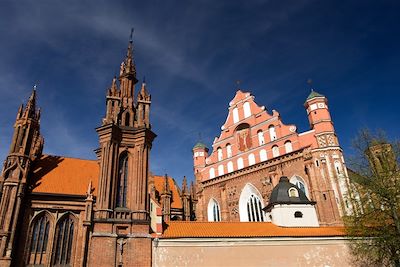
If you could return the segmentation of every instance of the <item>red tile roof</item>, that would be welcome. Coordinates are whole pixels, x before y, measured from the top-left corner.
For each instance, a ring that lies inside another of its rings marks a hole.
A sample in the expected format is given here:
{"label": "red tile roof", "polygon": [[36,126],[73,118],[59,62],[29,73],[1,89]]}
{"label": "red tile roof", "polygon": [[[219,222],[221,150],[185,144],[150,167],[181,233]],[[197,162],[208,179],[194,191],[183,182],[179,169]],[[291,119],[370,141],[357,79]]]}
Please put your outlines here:
{"label": "red tile roof", "polygon": [[99,166],[96,160],[87,160],[49,155],[44,155],[36,160],[33,165],[33,174],[31,186],[33,192],[78,195],[86,195],[88,185],[92,180],[92,186],[94,189],[94,194],[96,195],[98,186]]}
{"label": "red tile roof", "polygon": [[[168,180],[169,186],[172,192],[171,207],[172,208],[182,209],[182,202],[180,196],[180,192],[177,185],[175,181],[172,177],[168,177]],[[161,195],[163,191],[165,178],[164,176],[160,176],[154,175],[154,184],[155,188],[159,193]]]}
{"label": "red tile roof", "polygon": [[218,238],[260,237],[325,237],[346,236],[344,227],[280,227],[268,222],[194,222],[170,221],[161,238]]}

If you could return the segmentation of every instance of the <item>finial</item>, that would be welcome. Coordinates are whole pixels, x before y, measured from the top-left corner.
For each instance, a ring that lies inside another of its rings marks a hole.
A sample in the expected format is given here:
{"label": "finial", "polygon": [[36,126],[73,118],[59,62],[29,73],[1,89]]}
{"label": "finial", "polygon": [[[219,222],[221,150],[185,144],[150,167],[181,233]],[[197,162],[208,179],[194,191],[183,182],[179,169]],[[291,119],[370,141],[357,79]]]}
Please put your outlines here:
{"label": "finial", "polygon": [[37,89],[37,85],[35,84],[34,83],[33,90],[36,90]]}
{"label": "finial", "polygon": [[144,75],[143,77],[143,83],[145,84],[146,83],[146,79]]}
{"label": "finial", "polygon": [[239,89],[241,84],[241,80],[236,80],[237,88]]}
{"label": "finial", "polygon": [[307,79],[307,83],[311,88],[311,92],[313,92],[314,91],[312,87],[313,82],[314,81],[310,78]]}
{"label": "finial", "polygon": [[133,37],[134,29],[132,26],[130,36],[130,40],[129,40],[132,44],[133,40]]}

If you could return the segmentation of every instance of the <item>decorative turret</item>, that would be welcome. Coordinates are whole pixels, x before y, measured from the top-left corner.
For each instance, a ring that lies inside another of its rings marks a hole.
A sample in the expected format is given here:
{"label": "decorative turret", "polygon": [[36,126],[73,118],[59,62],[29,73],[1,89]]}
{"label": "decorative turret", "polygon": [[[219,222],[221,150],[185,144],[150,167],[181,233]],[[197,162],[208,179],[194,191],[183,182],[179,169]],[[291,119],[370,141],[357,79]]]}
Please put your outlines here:
{"label": "decorative turret", "polygon": [[315,91],[313,89],[307,98],[304,105],[307,111],[311,129],[315,129],[316,133],[329,132],[334,132],[333,122],[332,122],[330,114],[328,107],[328,102],[326,97]]}
{"label": "decorative turret", "polygon": [[186,176],[184,176],[182,184],[182,189],[181,196],[183,207],[183,216],[184,214],[183,220],[188,221],[190,220],[190,211],[191,213],[190,206],[190,194],[188,189],[187,184]]}
{"label": "decorative turret", "polygon": [[143,78],[143,81],[142,86],[137,98],[137,123],[138,127],[144,127],[142,126],[149,128],[151,127],[149,120],[149,116],[151,101],[151,96],[148,92],[146,86],[145,78]]}
{"label": "decorative turret", "polygon": [[171,201],[172,193],[169,184],[169,179],[166,173],[165,176],[163,188],[163,190],[161,194],[161,202],[164,221],[169,221],[171,216]]}
{"label": "decorative turret", "polygon": [[199,171],[199,168],[204,168],[206,164],[206,158],[208,157],[208,153],[209,149],[206,146],[206,145],[200,142],[198,142],[193,148],[192,150],[193,154],[194,168],[194,172],[196,176]]}
{"label": "decorative turret", "polygon": [[5,161],[3,169],[0,178],[0,194],[1,198],[0,205],[1,209],[0,224],[0,232],[2,236],[0,247],[0,266],[9,266],[13,258],[12,252],[13,250],[15,236],[17,232],[21,206],[24,201],[28,180],[28,175],[32,162],[41,155],[44,141],[40,133],[40,111],[36,106],[36,86],[35,86],[28,100],[25,109],[22,104],[18,110],[16,120],[14,126],[14,132],[9,153]]}

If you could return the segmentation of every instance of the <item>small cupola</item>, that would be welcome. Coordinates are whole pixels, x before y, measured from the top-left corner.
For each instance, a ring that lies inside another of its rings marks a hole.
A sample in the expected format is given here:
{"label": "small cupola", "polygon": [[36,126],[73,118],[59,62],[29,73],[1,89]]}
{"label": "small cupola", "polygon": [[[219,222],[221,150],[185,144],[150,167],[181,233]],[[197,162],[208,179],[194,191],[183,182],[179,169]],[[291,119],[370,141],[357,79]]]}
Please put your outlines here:
{"label": "small cupola", "polygon": [[277,184],[272,191],[268,205],[263,209],[266,213],[266,217],[270,219],[272,223],[280,226],[291,227],[317,227],[319,225],[314,205],[317,203],[309,200],[306,195],[297,185],[290,183],[288,178],[286,176],[282,176]]}

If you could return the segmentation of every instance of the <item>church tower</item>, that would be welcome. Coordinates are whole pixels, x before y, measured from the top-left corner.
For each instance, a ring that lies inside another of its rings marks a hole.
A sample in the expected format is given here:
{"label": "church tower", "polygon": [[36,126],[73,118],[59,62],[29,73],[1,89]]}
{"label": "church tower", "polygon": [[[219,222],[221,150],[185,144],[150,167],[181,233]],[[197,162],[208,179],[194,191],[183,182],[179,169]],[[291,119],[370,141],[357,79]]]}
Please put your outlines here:
{"label": "church tower", "polygon": [[44,141],[40,133],[40,110],[36,108],[36,89],[35,86],[25,108],[22,104],[18,111],[16,120],[14,126],[14,132],[9,153],[4,163],[0,178],[0,192],[1,196],[0,207],[0,234],[1,238],[0,249],[0,266],[10,266],[13,259],[13,255],[20,214],[22,214],[21,207],[24,201],[28,180],[28,175],[32,162],[41,155]]}
{"label": "church tower", "polygon": [[135,87],[138,82],[136,75],[136,67],[134,61],[132,35],[128,47],[126,57],[121,64],[118,82],[115,76],[106,95],[106,113],[101,126],[96,129],[99,136],[99,147],[96,151],[100,166],[98,193],[94,215],[94,221],[89,260],[89,266],[151,266],[151,246],[148,189],[149,163],[149,155],[153,140],[156,136],[151,130],[149,118],[151,99],[144,80],[135,102]]}
{"label": "church tower", "polygon": [[[313,150],[313,164],[309,164],[308,168],[309,172],[308,174],[315,185],[311,192],[317,202],[317,210],[319,214],[320,221],[326,224],[342,224],[341,217],[352,212],[352,208],[349,199],[349,180],[342,149],[340,147],[328,106],[328,100],[324,95],[312,90],[306,100],[304,105],[306,109],[311,128],[314,132],[315,142],[315,146]],[[318,179],[315,177],[322,177]]]}

